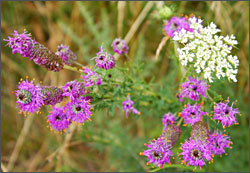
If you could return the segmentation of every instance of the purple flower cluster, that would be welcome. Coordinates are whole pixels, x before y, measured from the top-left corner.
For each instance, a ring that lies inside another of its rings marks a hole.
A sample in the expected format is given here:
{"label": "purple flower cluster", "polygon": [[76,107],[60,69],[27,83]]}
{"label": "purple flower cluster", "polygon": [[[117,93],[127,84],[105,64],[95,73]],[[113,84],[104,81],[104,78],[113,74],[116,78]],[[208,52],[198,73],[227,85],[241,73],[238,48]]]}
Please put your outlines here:
{"label": "purple flower cluster", "polygon": [[115,65],[115,60],[114,56],[108,53],[109,52],[104,52],[102,47],[101,45],[100,50],[97,54],[97,56],[92,59],[95,59],[96,63],[96,67],[97,66],[100,68],[102,68],[106,70],[113,68]]}
{"label": "purple flower cluster", "polygon": [[19,35],[17,31],[14,31],[13,36],[14,37],[8,37],[8,39],[3,40],[8,42],[7,44],[12,50],[12,54],[18,53],[24,57],[28,57],[30,61],[31,60],[32,60],[37,64],[48,69],[48,70],[56,72],[62,70],[64,65],[62,59],[63,58],[61,58],[44,46],[34,40],[31,39],[31,34],[27,34],[26,30],[24,33],[20,34]]}
{"label": "purple flower cluster", "polygon": [[166,130],[168,125],[174,124],[176,120],[176,118],[172,113],[168,113],[164,115],[162,119],[162,123],[164,127],[164,129],[162,130]]}
{"label": "purple flower cluster", "polygon": [[131,112],[133,112],[135,114],[140,115],[141,114],[138,110],[133,107],[134,102],[131,100],[130,95],[129,97],[128,95],[127,100],[123,101],[122,106],[123,104],[123,110],[124,110],[126,114],[126,118],[128,118],[128,114]]}
{"label": "purple flower cluster", "polygon": [[179,32],[183,29],[185,29],[187,31],[193,32],[193,30],[194,29],[190,28],[190,24],[189,24],[187,19],[184,17],[178,17],[174,16],[169,20],[168,20],[164,27],[164,29],[167,35],[168,35],[173,38],[175,36],[175,32]]}
{"label": "purple flower cluster", "polygon": [[206,112],[202,112],[201,109],[201,104],[197,104],[191,105],[187,104],[186,108],[179,114],[183,117],[186,124],[190,124],[192,125],[197,122],[201,120],[202,115],[204,115],[208,113]]}
{"label": "purple flower cluster", "polygon": [[82,95],[83,95],[87,93],[87,90],[85,90],[85,86],[83,82],[73,81],[69,81],[71,82],[67,82],[62,88],[64,92],[63,91],[63,96],[67,96],[68,97],[72,100],[76,99],[74,98],[78,98]]}
{"label": "purple flower cluster", "polygon": [[84,69],[84,73],[87,75],[82,75],[83,81],[85,87],[90,87],[94,85],[102,85],[102,79],[100,75],[99,76],[96,72],[89,70],[91,69],[87,67],[85,68]]}
{"label": "purple flower cluster", "polygon": [[63,108],[57,107],[53,107],[52,111],[48,116],[48,121],[52,129],[56,130],[57,131],[62,131],[68,128],[70,124],[70,121],[68,116],[65,112]]}
{"label": "purple flower cluster", "polygon": [[229,99],[224,102],[221,102],[215,105],[214,110],[213,109],[214,113],[213,119],[218,120],[222,124],[225,129],[226,126],[230,126],[234,123],[238,124],[237,123],[236,118],[236,114],[239,114],[238,108],[235,108],[234,110],[233,105],[234,104],[233,102],[231,107],[228,105],[229,101]]}
{"label": "purple flower cluster", "polygon": [[196,78],[189,77],[189,80],[181,84],[181,88],[182,88],[180,92],[179,91],[178,95],[177,95],[179,99],[182,103],[184,97],[191,99],[195,101],[198,101],[199,99],[199,94],[204,97],[207,98],[205,94],[208,88],[207,83],[206,85],[205,81],[196,79]]}
{"label": "purple flower cluster", "polygon": [[41,92],[43,96],[43,99],[44,105],[54,105],[61,102],[63,99],[63,90],[60,88],[47,86],[43,86],[40,88],[42,88]]}
{"label": "purple flower cluster", "polygon": [[128,53],[128,50],[129,48],[125,41],[119,38],[118,38],[114,40],[112,44],[113,50],[114,52],[120,55],[123,55]]}
{"label": "purple flower cluster", "polygon": [[149,149],[145,150],[142,154],[141,152],[140,155],[143,155],[147,157],[148,163],[146,164],[150,164],[151,163],[155,165],[155,166],[159,166],[158,165],[162,168],[165,163],[171,164],[170,163],[170,157],[174,155],[173,154],[171,150],[170,151],[171,146],[167,145],[166,141],[164,137],[159,137],[157,140],[153,139],[149,144],[145,144],[145,146]]}
{"label": "purple flower cluster", "polygon": [[62,45],[58,45],[57,50],[55,54],[60,57],[61,57],[64,63],[68,65],[72,65],[73,62],[77,60],[77,56],[70,50],[68,46],[61,44]]}

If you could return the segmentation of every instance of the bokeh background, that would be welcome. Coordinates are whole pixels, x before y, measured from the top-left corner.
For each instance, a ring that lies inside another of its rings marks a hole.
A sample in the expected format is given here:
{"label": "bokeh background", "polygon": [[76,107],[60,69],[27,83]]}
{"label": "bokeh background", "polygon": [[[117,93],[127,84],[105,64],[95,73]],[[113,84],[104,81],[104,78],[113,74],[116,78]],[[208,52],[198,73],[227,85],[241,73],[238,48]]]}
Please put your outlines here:
{"label": "bokeh background", "polygon": [[[163,22],[157,15],[157,9],[163,5],[174,6],[178,15],[191,13],[204,19],[205,25],[212,21],[221,29],[223,35],[234,34],[239,42],[238,48],[233,52],[239,57],[240,63],[238,77],[238,83],[230,83],[226,80],[218,81],[212,84],[213,88],[225,98],[229,97],[233,100],[238,99],[237,106],[243,115],[237,117],[239,125],[231,127],[228,132],[234,142],[232,150],[228,150],[228,155],[221,158],[216,156],[213,163],[200,171],[227,172],[249,172],[249,166],[249,27],[249,2],[236,1],[226,2],[201,1],[197,2],[85,2],[30,2],[1,2],[1,164],[2,170],[15,171],[72,171],[76,172],[85,171],[147,171],[151,170],[146,166],[146,158],[137,154],[145,149],[143,144],[153,138],[158,137],[162,129],[161,118],[168,109],[166,104],[161,106],[158,113],[153,110],[138,118],[132,118],[126,119],[124,113],[115,109],[113,117],[109,115],[106,109],[94,112],[93,121],[75,129],[71,129],[73,133],[60,135],[52,132],[47,128],[46,115],[48,110],[43,109],[43,115],[30,115],[26,117],[19,115],[15,104],[16,98],[12,93],[20,79],[27,75],[47,85],[60,86],[79,77],[77,73],[67,70],[63,70],[58,73],[51,72],[18,55],[12,55],[10,48],[6,47],[3,38],[7,38],[14,30],[21,32],[25,29],[30,32],[35,39],[42,44],[47,46],[50,50],[55,51],[58,44],[66,44],[77,54],[79,62],[85,65],[93,65],[90,59],[94,56],[101,44],[110,45],[117,36],[123,39],[144,8],[148,8],[141,23],[135,31],[128,44],[130,48],[129,57],[136,62],[140,61],[144,62],[144,69],[141,75],[148,81],[154,77],[157,84],[164,86],[167,91],[176,80],[176,65],[169,55],[173,48],[170,41],[163,48],[157,61],[154,58],[156,50],[163,36]],[[171,166],[164,171],[191,171],[183,167]]]}

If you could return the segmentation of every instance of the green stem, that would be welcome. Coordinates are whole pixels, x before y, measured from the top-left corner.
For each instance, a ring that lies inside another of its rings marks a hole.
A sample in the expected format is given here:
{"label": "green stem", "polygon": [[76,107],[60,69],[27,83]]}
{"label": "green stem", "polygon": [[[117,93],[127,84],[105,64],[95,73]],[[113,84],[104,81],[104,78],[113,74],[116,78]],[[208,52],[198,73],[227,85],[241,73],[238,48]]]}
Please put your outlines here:
{"label": "green stem", "polygon": [[82,67],[83,67],[85,66],[76,61],[74,61],[74,64],[78,65]]}
{"label": "green stem", "polygon": [[[162,169],[167,168],[180,168],[189,170],[193,170],[194,168],[193,167],[189,167],[184,165],[178,164],[174,164],[170,165],[164,165]],[[161,170],[160,166],[159,168],[156,168],[150,171],[151,172],[155,172]]]}
{"label": "green stem", "polygon": [[66,65],[64,65],[64,69],[71,70],[72,71],[79,72],[80,74],[80,72],[77,67],[73,67]]}

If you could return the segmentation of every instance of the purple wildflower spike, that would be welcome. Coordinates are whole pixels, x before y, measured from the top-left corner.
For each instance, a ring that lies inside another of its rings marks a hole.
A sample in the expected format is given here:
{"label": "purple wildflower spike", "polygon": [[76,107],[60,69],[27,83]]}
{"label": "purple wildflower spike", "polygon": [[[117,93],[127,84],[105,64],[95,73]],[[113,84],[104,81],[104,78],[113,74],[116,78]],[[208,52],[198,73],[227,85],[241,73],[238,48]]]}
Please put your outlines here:
{"label": "purple wildflower spike", "polygon": [[173,16],[170,20],[169,19],[164,27],[164,29],[166,33],[167,34],[171,37],[173,38],[175,36],[175,32],[177,33],[181,31],[183,29],[185,29],[187,31],[193,32],[193,30],[194,29],[190,28],[190,24],[189,24],[187,19],[184,17],[179,17]]}
{"label": "purple wildflower spike", "polygon": [[231,148],[230,145],[231,144],[233,143],[230,141],[230,137],[224,134],[221,134],[216,131],[213,133],[209,134],[209,140],[211,144],[211,150],[214,154],[221,155],[224,153],[225,153],[225,148]]}
{"label": "purple wildflower spike", "polygon": [[100,75],[99,75],[95,72],[90,70],[90,68],[86,67],[84,69],[84,73],[87,75],[82,75],[84,85],[86,86],[84,87],[90,87],[94,85],[102,85],[102,79]]}
{"label": "purple wildflower spike", "polygon": [[52,111],[48,116],[48,121],[50,125],[52,128],[53,129],[57,131],[65,131],[69,126],[71,122],[70,121],[63,108],[58,107],[54,107],[53,106]]}
{"label": "purple wildflower spike", "polygon": [[130,99],[130,96],[126,97],[129,98],[127,100],[123,101],[122,106],[123,104],[123,110],[124,110],[126,114],[126,118],[128,118],[128,114],[131,112],[133,112],[133,114],[134,114],[140,115],[141,114],[138,110],[133,107],[134,102]]}
{"label": "purple wildflower spike", "polygon": [[40,87],[42,88],[41,92],[43,96],[43,100],[45,105],[54,105],[61,102],[63,99],[63,90],[59,88],[55,87],[45,86]]}
{"label": "purple wildflower spike", "polygon": [[64,65],[61,58],[52,52],[47,48],[34,40],[31,39],[31,34],[27,34],[26,30],[24,33],[20,34],[19,35],[17,31],[14,31],[13,35],[13,39],[12,37],[8,37],[8,39],[3,40],[8,42],[7,44],[11,49],[12,47],[12,52],[13,54],[18,53],[22,55],[23,57],[27,57],[31,60],[32,60],[37,64],[48,69],[50,71],[55,71],[55,72],[59,71],[64,68],[63,67]]}
{"label": "purple wildflower spike", "polygon": [[76,81],[69,81],[71,82],[67,82],[65,85],[65,86],[62,87],[63,91],[64,91],[63,96],[67,96],[72,100],[73,100],[81,96],[82,95],[86,94],[88,92],[85,89],[84,83]]}
{"label": "purple wildflower spike", "polygon": [[195,123],[194,123],[193,127],[192,125],[191,138],[196,141],[199,140],[203,142],[207,141],[209,133],[208,130],[208,128],[207,123],[206,125],[203,121],[199,121]]}
{"label": "purple wildflower spike", "polygon": [[112,44],[113,50],[114,52],[120,55],[127,54],[128,52],[129,47],[128,46],[125,41],[119,38],[118,38],[114,40]]}
{"label": "purple wildflower spike", "polygon": [[90,120],[90,116],[92,115],[91,110],[90,112],[91,107],[89,98],[85,97],[80,97],[78,98],[73,100],[65,105],[65,109],[66,113],[70,118],[71,121],[78,123],[82,123],[88,120]]}
{"label": "purple wildflower spike", "polygon": [[189,138],[190,139],[181,145],[182,152],[178,155],[182,155],[183,159],[183,161],[181,162],[186,163],[187,161],[187,165],[195,166],[197,167],[198,165],[201,169],[206,163],[204,162],[212,160],[212,153],[210,149],[209,143],[203,142],[198,140],[196,141],[191,138]]}
{"label": "purple wildflower spike", "polygon": [[189,80],[181,84],[181,90],[177,95],[180,101],[183,102],[183,98],[185,97],[191,99],[195,101],[198,101],[199,99],[199,94],[204,97],[207,98],[205,94],[208,88],[207,83],[206,85],[205,81],[196,79],[196,78],[189,77]]}
{"label": "purple wildflower spike", "polygon": [[171,150],[170,151],[170,147],[165,141],[167,140],[163,137],[160,137],[156,140],[152,140],[149,144],[145,144],[146,148],[147,147],[149,148],[142,153],[139,154],[147,157],[148,162],[147,164],[151,163],[162,168],[165,163],[171,164],[170,163],[170,157],[174,155],[173,154]]}
{"label": "purple wildflower spike", "polygon": [[182,118],[183,117],[186,124],[190,124],[192,125],[197,122],[201,120],[202,115],[207,114],[207,112],[202,112],[200,108],[202,106],[199,104],[190,105],[188,104],[181,114]]}
{"label": "purple wildflower spike", "polygon": [[181,134],[181,128],[178,126],[176,126],[172,124],[170,124],[170,126],[169,124],[165,130],[163,130],[163,134],[162,132],[161,137],[164,137],[166,141],[166,143],[170,146],[171,146],[175,145],[179,138]]}
{"label": "purple wildflower spike", "polygon": [[234,104],[233,102],[231,107],[227,104],[229,103],[229,99],[224,102],[221,102],[215,105],[214,110],[214,114],[213,119],[218,120],[223,126],[224,129],[226,126],[230,126],[234,123],[237,124],[236,118],[236,114],[239,114],[238,108],[235,108],[234,110],[233,105]]}
{"label": "purple wildflower spike", "polygon": [[62,45],[58,45],[57,50],[55,54],[62,58],[63,62],[68,65],[72,65],[73,62],[77,60],[77,56],[70,50],[68,46],[61,44]]}
{"label": "purple wildflower spike", "polygon": [[32,80],[30,83],[27,78],[27,80],[25,81],[21,81],[21,82],[18,86],[18,90],[15,91],[15,94],[17,98],[17,104],[20,110],[26,114],[26,112],[34,113],[35,112],[39,111],[39,110],[42,106],[44,104],[43,101],[43,97],[41,93],[41,88],[34,85]]}
{"label": "purple wildflower spike", "polygon": [[174,124],[174,123],[176,120],[175,116],[171,113],[167,113],[166,115],[165,113],[162,119],[162,124],[164,125],[164,129],[162,130],[166,130],[167,126],[173,124]]}
{"label": "purple wildflower spike", "polygon": [[106,70],[107,70],[114,67],[115,65],[115,58],[110,54],[106,52],[104,52],[102,47],[101,45],[100,50],[97,54],[97,56],[92,59],[95,59],[96,63],[96,66],[100,67],[98,68],[102,68]]}

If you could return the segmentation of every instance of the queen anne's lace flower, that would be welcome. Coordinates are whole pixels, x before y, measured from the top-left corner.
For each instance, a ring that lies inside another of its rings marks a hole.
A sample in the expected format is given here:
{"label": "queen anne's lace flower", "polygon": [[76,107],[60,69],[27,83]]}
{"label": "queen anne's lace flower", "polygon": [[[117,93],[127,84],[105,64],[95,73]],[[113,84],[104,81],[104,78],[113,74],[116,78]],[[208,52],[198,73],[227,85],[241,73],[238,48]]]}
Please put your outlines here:
{"label": "queen anne's lace flower", "polygon": [[156,140],[152,140],[149,144],[144,144],[149,148],[142,153],[139,154],[147,157],[148,162],[147,164],[151,163],[157,166],[160,165],[161,169],[165,163],[171,164],[170,163],[170,158],[173,154],[171,150],[170,149],[171,146],[167,145],[166,141],[164,137],[160,137]]}
{"label": "queen anne's lace flower", "polygon": [[226,77],[230,80],[237,82],[236,75],[238,70],[239,62],[237,56],[232,56],[231,53],[232,47],[238,44],[236,40],[234,35],[224,37],[224,36],[215,35],[222,30],[216,28],[216,26],[212,21],[207,27],[203,27],[202,20],[193,17],[189,18],[190,26],[193,30],[193,32],[188,31],[183,28],[180,32],[176,32],[173,39],[180,42],[180,43],[184,44],[184,48],[178,48],[179,57],[181,64],[185,66],[189,66],[193,65],[197,73],[204,72],[204,78],[209,80],[209,82],[213,82],[215,76],[219,79],[222,77]]}

